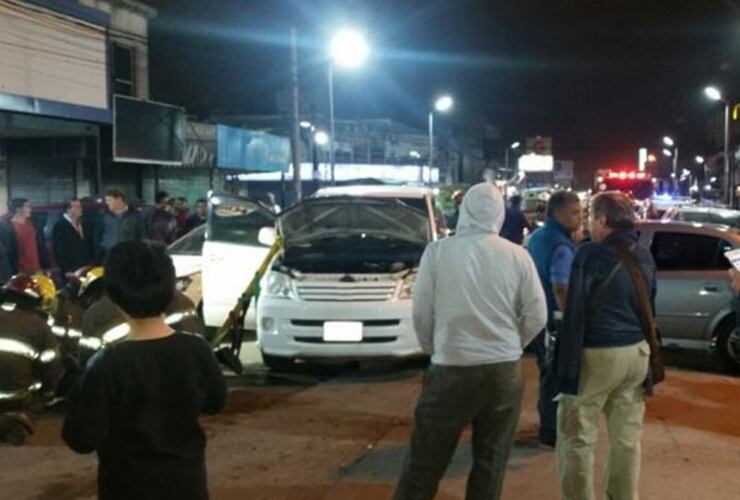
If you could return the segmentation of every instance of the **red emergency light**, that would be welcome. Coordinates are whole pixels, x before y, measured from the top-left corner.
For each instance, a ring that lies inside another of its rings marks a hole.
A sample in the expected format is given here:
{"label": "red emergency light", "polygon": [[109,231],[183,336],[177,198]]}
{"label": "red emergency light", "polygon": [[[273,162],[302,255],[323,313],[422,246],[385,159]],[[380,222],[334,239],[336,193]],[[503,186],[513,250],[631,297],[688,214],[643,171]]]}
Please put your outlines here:
{"label": "red emergency light", "polygon": [[644,180],[648,178],[647,174],[645,172],[627,171],[622,171],[618,172],[614,171],[610,171],[608,174],[608,179],[629,180]]}

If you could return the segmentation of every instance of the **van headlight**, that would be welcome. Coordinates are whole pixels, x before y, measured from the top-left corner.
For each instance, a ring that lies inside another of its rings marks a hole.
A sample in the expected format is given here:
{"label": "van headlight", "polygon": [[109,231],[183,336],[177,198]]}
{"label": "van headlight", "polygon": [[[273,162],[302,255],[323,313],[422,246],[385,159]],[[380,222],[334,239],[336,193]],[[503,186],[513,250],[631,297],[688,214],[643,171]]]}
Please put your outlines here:
{"label": "van headlight", "polygon": [[268,274],[263,291],[266,296],[277,298],[291,299],[295,299],[296,297],[293,287],[293,281],[290,276],[281,272],[273,271]]}
{"label": "van headlight", "polygon": [[401,280],[399,293],[398,297],[400,300],[409,299],[413,298],[413,290],[417,274],[416,272],[413,272]]}

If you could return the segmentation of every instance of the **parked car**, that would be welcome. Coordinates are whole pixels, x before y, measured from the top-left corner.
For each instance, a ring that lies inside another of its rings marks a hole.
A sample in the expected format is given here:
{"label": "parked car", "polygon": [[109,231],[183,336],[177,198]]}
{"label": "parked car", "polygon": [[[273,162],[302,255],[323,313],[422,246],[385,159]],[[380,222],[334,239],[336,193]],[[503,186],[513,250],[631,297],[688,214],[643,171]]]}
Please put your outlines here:
{"label": "parked car", "polygon": [[684,222],[657,221],[639,223],[640,244],[651,250],[657,266],[656,318],[662,334],[664,346],[713,351],[719,364],[724,369],[740,367],[740,336],[737,331],[733,305],[734,294],[730,287],[728,272],[731,265],[723,254],[728,250],[740,247],[740,232],[726,226]]}
{"label": "parked car", "polygon": [[397,198],[387,191],[375,191],[375,197],[357,196],[338,196],[339,190],[326,191],[287,210],[278,220],[278,231],[286,243],[283,252],[277,256],[265,278],[257,310],[257,332],[264,363],[276,369],[288,367],[297,359],[358,359],[372,357],[410,357],[424,354],[412,327],[412,290],[419,262],[427,244],[436,238],[436,222],[426,190],[405,191],[405,199]]}
{"label": "parked car", "polygon": [[693,206],[681,206],[669,209],[662,217],[663,220],[670,220],[701,223],[707,223],[731,226],[732,228],[740,229],[740,211],[731,209],[724,208]]}

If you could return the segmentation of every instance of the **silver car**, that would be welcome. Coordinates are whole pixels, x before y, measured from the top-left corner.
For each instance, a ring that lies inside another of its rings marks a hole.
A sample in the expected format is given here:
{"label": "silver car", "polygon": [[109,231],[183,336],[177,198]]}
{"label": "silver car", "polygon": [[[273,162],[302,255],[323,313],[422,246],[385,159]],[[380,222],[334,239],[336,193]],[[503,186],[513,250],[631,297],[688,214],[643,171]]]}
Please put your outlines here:
{"label": "silver car", "polygon": [[715,353],[719,364],[723,370],[740,367],[740,336],[737,331],[733,304],[734,294],[730,286],[728,271],[731,265],[724,255],[726,251],[740,246],[740,232],[728,226],[673,221],[639,222],[640,244],[650,249],[657,266],[657,280],[656,315],[665,346],[702,350],[710,350]]}

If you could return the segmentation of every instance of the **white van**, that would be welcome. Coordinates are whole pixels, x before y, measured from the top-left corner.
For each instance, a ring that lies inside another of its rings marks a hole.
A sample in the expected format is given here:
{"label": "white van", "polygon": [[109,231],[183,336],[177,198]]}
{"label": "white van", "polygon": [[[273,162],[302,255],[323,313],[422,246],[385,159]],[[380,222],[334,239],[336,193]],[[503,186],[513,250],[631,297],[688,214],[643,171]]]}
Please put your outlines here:
{"label": "white van", "polygon": [[[210,195],[209,200],[209,213],[202,253],[202,308],[204,323],[209,327],[220,327],[267,255],[270,244],[270,232],[262,229],[276,227],[277,217],[268,207],[255,200],[225,195]],[[439,229],[435,213],[433,191],[425,188],[377,186],[328,187],[318,191],[312,199],[321,200],[332,198],[362,198],[400,205],[406,214],[409,209],[417,216],[416,220],[428,233],[424,240],[434,240]],[[256,301],[252,301],[245,319],[245,329],[258,330],[258,336],[265,330],[259,328],[256,319]],[[271,283],[274,287],[275,278],[271,272],[262,282],[262,293],[258,303],[270,303],[265,288]],[[281,218],[290,214],[300,213],[304,204],[300,204],[287,211]],[[399,306],[390,302],[381,304],[375,301],[375,309]],[[316,301],[300,299],[301,303],[311,302],[314,307],[325,301]],[[414,343],[415,339],[409,325],[405,325]],[[269,346],[265,356],[272,362]],[[410,301],[406,301],[405,307],[410,308]],[[286,356],[284,352],[273,356]],[[374,323],[375,328],[384,323]],[[418,350],[417,344],[412,350]]]}
{"label": "white van", "polygon": [[432,191],[424,188],[374,186],[321,189],[315,196],[289,209],[278,220],[278,231],[285,241],[285,249],[274,261],[264,280],[257,309],[257,332],[264,363],[274,369],[286,368],[296,360],[318,360],[330,358],[353,359],[373,357],[409,357],[423,354],[412,325],[412,290],[419,262],[427,244],[436,238],[437,228]]}

